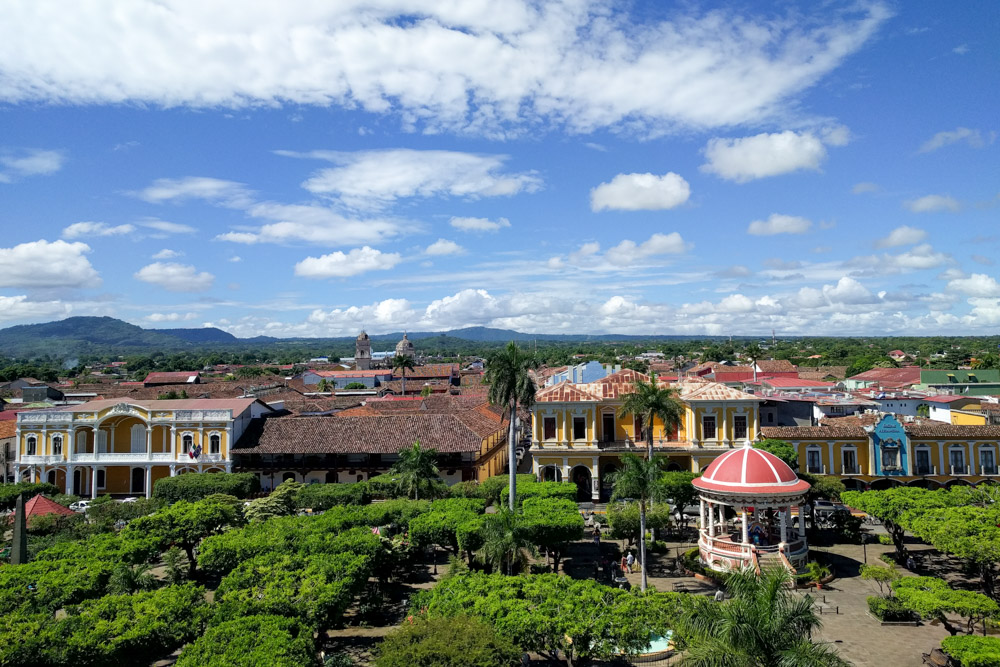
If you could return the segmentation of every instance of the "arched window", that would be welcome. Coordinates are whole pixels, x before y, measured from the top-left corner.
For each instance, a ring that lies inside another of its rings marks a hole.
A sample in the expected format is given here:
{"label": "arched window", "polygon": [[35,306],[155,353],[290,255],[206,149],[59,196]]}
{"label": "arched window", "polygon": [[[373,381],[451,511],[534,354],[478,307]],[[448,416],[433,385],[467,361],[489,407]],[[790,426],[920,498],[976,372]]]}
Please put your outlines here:
{"label": "arched window", "polygon": [[325,478],[326,483],[336,483],[339,481],[338,477],[338,473],[333,471],[327,471]]}
{"label": "arched window", "polygon": [[55,485],[57,479],[55,470],[50,470],[47,474],[47,482],[50,484]]}
{"label": "arched window", "polygon": [[290,480],[294,481],[296,476],[295,473],[291,472],[285,472],[282,476],[283,481],[287,481]]}
{"label": "arched window", "polygon": [[562,482],[562,470],[558,467],[553,465],[549,465],[544,467],[542,472],[543,476],[543,481],[552,482]]}
{"label": "arched window", "polygon": [[63,439],[61,435],[57,435],[52,437],[52,445],[53,455],[62,455]]}
{"label": "arched window", "polygon": [[221,437],[218,433],[214,433],[210,435],[210,454],[219,454],[221,450]]}
{"label": "arched window", "polygon": [[37,444],[37,440],[34,436],[30,436],[26,438],[26,455],[32,456],[36,454]]}
{"label": "arched window", "polygon": [[187,454],[191,452],[193,448],[193,435],[189,434],[182,435],[182,447],[183,453]]}

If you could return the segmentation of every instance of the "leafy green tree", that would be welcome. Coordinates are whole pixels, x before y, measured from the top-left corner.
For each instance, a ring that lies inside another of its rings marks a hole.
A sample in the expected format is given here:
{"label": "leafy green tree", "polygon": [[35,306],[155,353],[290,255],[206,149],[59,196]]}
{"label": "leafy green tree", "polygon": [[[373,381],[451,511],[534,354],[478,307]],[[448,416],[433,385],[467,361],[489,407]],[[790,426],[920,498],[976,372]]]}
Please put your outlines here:
{"label": "leafy green tree", "polygon": [[344,389],[351,390],[363,390],[368,388],[364,383],[358,382],[352,382],[345,385]]}
{"label": "leafy green tree", "polygon": [[508,453],[509,480],[508,509],[513,513],[517,495],[516,454],[518,405],[527,410],[533,406],[536,389],[530,371],[538,366],[538,361],[532,356],[522,351],[515,342],[511,342],[500,350],[494,352],[487,358],[484,380],[489,386],[488,399],[491,404],[503,407],[505,414],[509,416]]}
{"label": "leafy green tree", "polygon": [[726,576],[726,586],[731,598],[721,603],[700,598],[696,606],[681,616],[678,629],[687,647],[680,664],[689,667],[713,667],[720,666],[749,667],[786,665],[790,667],[839,667],[849,665],[828,644],[814,643],[810,635],[822,626],[810,596],[796,597],[789,588],[791,574],[784,568],[772,568],[757,575],[750,569],[736,570]]}
{"label": "leafy green tree", "polygon": [[832,475],[814,475],[807,473],[798,473],[799,477],[807,482],[811,485],[806,497],[807,502],[813,502],[818,499],[826,499],[836,501],[840,500],[841,496],[847,489],[840,478]]}
{"label": "leafy green tree", "polygon": [[338,505],[365,505],[371,503],[371,497],[367,484],[363,482],[352,483],[307,484],[300,488],[295,499],[296,507],[300,509],[309,508],[318,511],[324,511]]}
{"label": "leafy green tree", "polygon": [[983,634],[986,634],[985,620],[1000,617],[1000,606],[996,601],[985,595],[971,591],[951,589],[944,580],[933,577],[904,577],[895,581],[892,586],[897,596],[906,607],[926,618],[933,618],[942,621],[948,628],[947,613],[953,613],[965,619],[967,634],[973,634],[976,624],[983,623]]}
{"label": "leafy green tree", "polygon": [[187,473],[173,477],[166,477],[156,481],[153,492],[153,497],[171,503],[181,500],[193,502],[215,494],[222,494],[244,499],[260,491],[259,477],[253,473]]}
{"label": "leafy green tree", "polygon": [[798,470],[798,455],[794,447],[789,442],[779,439],[768,438],[754,443],[754,447],[761,450],[766,451],[776,456],[788,465],[793,470]]}
{"label": "leafy green tree", "polygon": [[303,485],[295,480],[290,479],[284,481],[267,496],[263,498],[254,499],[247,504],[244,512],[246,519],[249,523],[259,523],[275,517],[288,516],[294,514],[297,506],[297,497]]}
{"label": "leafy green tree", "polygon": [[972,364],[972,368],[977,370],[994,369],[1000,369],[1000,356],[992,352],[991,352],[977,356],[975,360]]}
{"label": "leafy green tree", "polygon": [[481,561],[496,571],[509,575],[516,574],[526,565],[529,553],[535,552],[528,525],[521,516],[502,508],[499,512],[483,516],[480,532],[482,543],[478,556]]}
{"label": "leafy green tree", "polygon": [[962,501],[958,496],[942,491],[932,491],[911,487],[898,487],[892,489],[860,492],[854,491],[841,493],[841,499],[846,505],[863,511],[879,519],[892,540],[895,547],[897,561],[902,562],[906,556],[904,538],[909,512],[923,511],[936,507],[952,506]]}
{"label": "leafy green tree", "polygon": [[326,378],[322,378],[318,384],[317,383],[316,391],[321,393],[325,393],[331,391],[330,382]]}
{"label": "leafy green tree", "polygon": [[402,380],[401,385],[401,392],[405,397],[406,391],[405,385],[406,383],[406,370],[414,370],[414,360],[412,356],[406,355],[396,355],[392,357],[392,366],[394,373],[399,372]]}
{"label": "leafy green tree", "polygon": [[1000,663],[1000,637],[979,637],[967,635],[965,636],[954,636],[946,638],[942,641],[942,649],[953,659],[964,667],[994,667]]}
{"label": "leafy green tree", "polygon": [[860,575],[862,579],[873,583],[878,589],[880,596],[885,597],[893,597],[893,585],[901,576],[895,568],[879,565],[872,565],[862,564],[860,567]]}
{"label": "leafy green tree", "polygon": [[508,639],[496,632],[492,627],[477,619],[461,616],[449,618],[411,617],[402,626],[389,633],[378,649],[378,656],[374,662],[377,667],[514,667],[520,663],[521,651]]}
{"label": "leafy green tree", "polygon": [[[961,506],[927,508],[920,511],[914,507],[905,518],[912,533],[940,551],[964,560],[979,574],[983,593],[996,600],[996,567],[1000,559],[1000,510],[994,505],[989,507]],[[963,497],[957,493],[936,492],[952,501]]]}
{"label": "leafy green tree", "polygon": [[260,614],[221,622],[208,629],[205,634],[184,648],[177,663],[177,667],[258,667],[263,664],[272,667],[305,667],[317,664],[312,629],[297,619],[274,615]]}
{"label": "leafy green tree", "polygon": [[194,551],[204,538],[222,532],[225,528],[242,525],[243,521],[239,500],[231,496],[215,495],[196,502],[180,501],[154,514],[136,519],[130,523],[123,532],[125,538],[141,538],[147,536],[157,538],[163,547],[173,544],[184,550],[189,562],[189,575],[193,576],[198,569]]}
{"label": "leafy green tree", "polygon": [[[627,540],[633,543],[639,543],[641,520],[639,502],[616,502],[608,505],[606,516],[611,530],[610,537],[614,539]],[[650,530],[667,528],[671,522],[671,508],[666,502],[647,508],[646,513],[646,529]]]}
{"label": "leafy green tree", "polygon": [[417,516],[410,520],[409,525],[410,538],[419,548],[434,545],[450,549],[457,555],[460,549],[458,538],[458,527],[482,514],[485,509],[485,501],[477,498],[452,498],[434,501],[431,505],[431,511]]}
{"label": "leafy green tree", "polygon": [[687,506],[692,505],[699,495],[691,482],[700,474],[687,471],[667,471],[662,474],[660,478],[661,492],[662,496],[673,505],[675,510],[682,513],[682,521],[686,521],[684,510]]}
{"label": "leafy green tree", "polygon": [[439,470],[436,464],[437,456],[436,450],[422,448],[418,439],[411,447],[400,451],[398,460],[392,467],[391,471],[396,477],[401,492],[408,496],[412,493],[414,500],[419,500],[420,488],[428,488],[434,482],[439,480]]}
{"label": "leafy green tree", "polygon": [[584,535],[584,520],[576,503],[568,499],[537,497],[526,499],[522,504],[523,518],[534,544],[544,549],[547,555],[552,558],[553,572],[558,572],[561,559],[570,542],[582,539]]}
{"label": "leafy green tree", "polygon": [[622,467],[611,476],[613,487],[613,499],[633,498],[638,501],[640,523],[639,530],[641,581],[641,590],[645,592],[647,585],[647,567],[645,534],[648,505],[653,498],[662,492],[662,487],[659,483],[661,471],[656,461],[651,458],[644,460],[632,453],[624,453],[620,460]]}
{"label": "leafy green tree", "polygon": [[429,618],[472,616],[492,625],[500,636],[505,637],[524,650],[540,653],[554,662],[564,658],[567,665],[590,660],[615,660],[636,655],[648,649],[651,633],[661,635],[674,627],[682,606],[688,603],[688,596],[676,593],[626,591],[605,586],[593,580],[579,580],[556,574],[508,576],[497,574],[472,573],[446,578],[433,589],[419,592],[411,599],[411,613],[425,615]]}
{"label": "leafy green tree", "polygon": [[[660,418],[666,438],[683,422],[684,406],[677,398],[677,391],[671,387],[659,387],[654,374],[649,381],[636,380],[632,391],[625,395],[618,412],[618,417],[623,418],[627,416],[637,417],[642,420],[645,439],[647,446],[647,460],[653,460],[653,434],[654,418]],[[636,434],[637,440],[640,434]]]}
{"label": "leafy green tree", "polygon": [[40,560],[20,565],[7,565],[0,567],[0,616],[18,611],[52,614],[58,609],[104,595],[114,566],[113,562],[89,558],[81,561],[57,560]]}

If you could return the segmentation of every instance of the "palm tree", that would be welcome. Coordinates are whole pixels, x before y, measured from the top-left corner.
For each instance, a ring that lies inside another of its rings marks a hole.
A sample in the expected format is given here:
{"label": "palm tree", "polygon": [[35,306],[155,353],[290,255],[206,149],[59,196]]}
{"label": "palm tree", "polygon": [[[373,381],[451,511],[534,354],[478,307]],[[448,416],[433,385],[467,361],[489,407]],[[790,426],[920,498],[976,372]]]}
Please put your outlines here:
{"label": "palm tree", "polygon": [[111,592],[120,595],[155,589],[158,585],[158,580],[150,571],[150,566],[146,564],[131,565],[121,562],[112,573],[109,579],[108,585]]}
{"label": "palm tree", "polygon": [[653,425],[655,417],[659,417],[664,427],[664,434],[672,432],[682,422],[684,407],[676,398],[676,391],[669,387],[658,387],[654,373],[649,382],[636,380],[633,391],[625,396],[618,413],[619,419],[629,415],[640,418],[645,428],[645,437],[647,444],[647,456],[650,461],[653,456]]}
{"label": "palm tree", "polygon": [[514,511],[516,493],[516,469],[517,461],[515,452],[517,439],[516,423],[518,404],[527,409],[533,406],[536,388],[529,372],[539,364],[533,356],[522,351],[512,340],[507,346],[497,351],[488,358],[484,377],[484,381],[490,385],[488,397],[491,404],[503,407],[505,413],[509,410],[509,446],[508,457],[510,481],[509,486],[509,510]]}
{"label": "palm tree", "polygon": [[405,374],[407,369],[412,370],[414,369],[414,358],[408,355],[397,355],[392,358],[393,372],[400,371],[402,375],[402,395],[405,395]]}
{"label": "palm tree", "polygon": [[521,516],[506,508],[501,508],[498,512],[484,516],[481,534],[483,544],[478,555],[479,560],[496,571],[511,575],[522,569],[527,562],[528,553],[534,554],[535,548],[525,524]]}
{"label": "palm tree", "polygon": [[752,341],[746,348],[744,352],[745,356],[750,360],[753,367],[753,381],[757,382],[758,378],[757,373],[757,363],[763,353],[758,343]]}
{"label": "palm tree", "polygon": [[647,585],[645,534],[647,504],[655,497],[663,492],[660,484],[661,468],[653,459],[645,460],[632,453],[624,453],[621,457],[621,468],[610,476],[614,487],[612,499],[638,498],[640,518],[640,548],[641,590],[645,592]]}
{"label": "palm tree", "polygon": [[827,644],[812,643],[811,634],[822,625],[813,608],[813,600],[808,596],[798,598],[789,590],[790,574],[785,568],[766,569],[759,577],[750,569],[733,571],[726,578],[726,585],[732,598],[722,603],[706,601],[688,609],[679,620],[678,629],[688,647],[681,663],[684,667],[842,667],[849,665]]}
{"label": "palm tree", "polygon": [[430,486],[431,482],[439,478],[439,470],[436,464],[437,454],[435,449],[422,449],[419,440],[414,442],[413,447],[399,451],[399,460],[392,466],[391,473],[397,476],[398,488],[405,493],[408,498],[412,491],[415,500],[419,500],[419,492],[421,488]]}
{"label": "palm tree", "polygon": [[979,370],[992,369],[996,369],[1000,368],[1000,358],[996,353],[989,352],[976,358],[971,365],[973,369]]}

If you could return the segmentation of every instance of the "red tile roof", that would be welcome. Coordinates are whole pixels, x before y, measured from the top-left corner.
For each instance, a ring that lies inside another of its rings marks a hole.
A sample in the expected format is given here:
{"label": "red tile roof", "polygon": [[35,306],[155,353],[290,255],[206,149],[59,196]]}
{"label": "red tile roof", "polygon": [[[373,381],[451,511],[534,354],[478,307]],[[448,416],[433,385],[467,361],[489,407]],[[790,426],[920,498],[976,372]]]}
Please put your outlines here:
{"label": "red tile roof", "polygon": [[793,373],[797,371],[796,366],[787,360],[758,360],[756,363],[759,370],[766,373]]}
{"label": "red tile roof", "polygon": [[[447,378],[459,376],[460,370],[459,364],[434,364],[418,366],[411,370],[407,368],[406,373],[406,378],[432,378],[436,377]],[[402,372],[396,370],[393,374],[393,378],[403,378]]]}
{"label": "red tile roof", "polygon": [[38,494],[26,502],[24,506],[25,515],[30,525],[31,518],[50,514],[57,514],[65,516],[72,516],[76,513],[69,509],[40,494]]}
{"label": "red tile roof", "polygon": [[200,373],[196,371],[190,372],[150,372],[143,381],[144,384],[180,384],[193,383],[200,379]]}
{"label": "red tile roof", "polygon": [[874,368],[851,377],[850,380],[870,382],[878,382],[885,385],[901,386],[919,384],[920,382],[920,367],[904,367],[902,368]]}
{"label": "red tile roof", "polygon": [[978,400],[978,397],[974,397],[959,395],[938,395],[934,396],[928,396],[923,399],[924,402],[947,404],[959,401]]}
{"label": "red tile roof", "polygon": [[17,423],[13,418],[9,420],[4,420],[0,421],[0,439],[12,438],[15,436]]}
{"label": "red tile roof", "polygon": [[765,384],[775,388],[800,387],[828,388],[835,386],[835,383],[825,381],[796,378],[778,377],[770,377],[760,381],[761,384]]}
{"label": "red tile roof", "polygon": [[376,370],[318,370],[310,369],[308,372],[324,378],[357,377],[388,377],[392,375],[392,371],[388,369]]}

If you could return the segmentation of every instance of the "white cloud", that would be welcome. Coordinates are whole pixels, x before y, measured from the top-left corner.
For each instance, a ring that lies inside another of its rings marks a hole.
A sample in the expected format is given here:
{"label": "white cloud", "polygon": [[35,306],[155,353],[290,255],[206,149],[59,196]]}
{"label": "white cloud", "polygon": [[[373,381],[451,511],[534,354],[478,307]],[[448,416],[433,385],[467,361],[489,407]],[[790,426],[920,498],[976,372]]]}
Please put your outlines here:
{"label": "white cloud", "polygon": [[592,211],[613,210],[633,211],[638,210],[662,210],[674,208],[686,202],[690,195],[690,187],[687,181],[676,173],[669,172],[661,176],[645,173],[618,174],[609,183],[602,183],[590,191],[591,207]]}
{"label": "white cloud", "polygon": [[917,213],[943,211],[957,211],[961,208],[959,202],[950,196],[932,194],[917,199],[904,202],[904,206],[911,211]]}
{"label": "white cloud", "polygon": [[747,230],[749,234],[759,236],[767,236],[781,234],[804,234],[811,228],[812,224],[808,219],[802,217],[779,214],[771,214],[767,220],[756,220],[751,222]]}
{"label": "white cloud", "polygon": [[241,183],[215,178],[190,176],[176,179],[164,178],[155,180],[151,185],[133,194],[139,198],[150,203],[181,202],[194,199],[199,199],[239,208],[248,204],[252,193]]}
{"label": "white cloud", "polygon": [[877,248],[888,248],[915,244],[926,239],[928,233],[924,230],[904,225],[893,229],[887,237],[877,240],[875,244]]}
{"label": "white cloud", "polygon": [[507,218],[501,217],[494,221],[486,218],[466,217],[452,217],[449,223],[452,227],[465,232],[496,232],[503,228],[509,228],[511,225]]}
{"label": "white cloud", "polygon": [[508,155],[485,155],[443,150],[388,149],[356,152],[314,151],[307,153],[277,151],[280,155],[328,160],[339,166],[320,170],[302,184],[305,189],[315,194],[333,197],[349,207],[360,209],[375,209],[385,207],[402,198],[456,197],[471,198],[513,195],[523,191],[532,192],[541,187],[541,179],[533,172],[512,173],[502,171]]}
{"label": "white cloud", "polygon": [[183,255],[185,253],[169,249],[163,249],[151,256],[153,257],[151,258],[159,260],[172,259]]}
{"label": "white cloud", "polygon": [[137,222],[140,226],[156,230],[164,234],[188,234],[195,233],[197,230],[192,226],[151,218],[142,220]]}
{"label": "white cloud", "polygon": [[952,52],[959,55],[963,55],[967,54],[970,50],[967,44],[962,44],[952,48]]}
{"label": "white cloud", "polygon": [[756,179],[788,173],[804,169],[818,170],[827,153],[822,141],[811,133],[797,133],[789,130],[779,133],[758,135],[750,137],[731,139],[716,138],[709,140],[704,152],[707,163],[701,166],[702,171],[715,174],[719,177],[741,183]]}
{"label": "white cloud", "polygon": [[324,206],[308,204],[289,205],[272,202],[262,202],[249,207],[247,213],[250,217],[274,221],[251,231],[228,232],[217,236],[218,240],[247,244],[262,243],[285,244],[300,242],[323,246],[338,246],[380,242],[400,235],[407,231],[419,231],[422,225],[389,218],[360,218],[346,217]]}
{"label": "white cloud", "polygon": [[968,277],[950,280],[947,284],[948,290],[972,297],[1000,297],[1000,283],[994,278],[985,274],[973,274]]}
{"label": "white cloud", "polygon": [[69,243],[59,240],[50,243],[44,240],[19,244],[11,248],[0,248],[0,287],[59,288],[95,287],[101,284],[98,273],[84,255],[92,250],[87,244],[80,242]]}
{"label": "white cloud", "polygon": [[[23,149],[19,151],[0,152],[0,183],[10,183],[20,178],[31,176],[52,174],[61,169],[66,160],[66,156],[62,151],[34,149]],[[0,98],[2,98],[2,84],[0,84]]]}
{"label": "white cloud", "polygon": [[212,3],[133,3],[95,9],[83,4],[0,4],[0,61],[5,65],[0,95],[7,103],[108,104],[128,103],[209,108],[290,105],[343,106],[380,114],[395,113],[405,127],[505,136],[509,129],[541,124],[560,125],[579,133],[617,125],[655,132],[737,126],[779,116],[794,99],[862,47],[891,15],[882,3],[832,9],[744,15],[736,9],[672,11],[671,21],[645,21],[598,3],[565,1],[536,4],[520,0],[443,3],[426,0],[415,3],[316,3],[288,6],[244,3],[238,12],[221,10]]}
{"label": "white cloud", "polygon": [[670,254],[681,254],[687,252],[692,246],[684,242],[680,234],[676,232],[668,234],[655,233],[648,240],[638,244],[630,240],[624,240],[614,247],[605,252],[605,260],[614,265],[625,266],[650,258]]}
{"label": "white cloud", "polygon": [[61,236],[66,239],[73,239],[85,237],[97,237],[126,235],[135,231],[135,227],[130,224],[124,224],[115,226],[111,226],[103,222],[97,222],[85,221],[71,224],[63,229]]}
{"label": "white cloud", "polygon": [[436,256],[455,255],[464,253],[465,249],[455,242],[441,238],[427,247],[425,251],[426,255]]}
{"label": "white cloud", "polygon": [[48,301],[30,301],[26,295],[18,295],[16,296],[0,296],[0,322],[11,322],[37,320],[53,320],[71,316],[73,309],[72,304],[60,300]]}
{"label": "white cloud", "polygon": [[193,312],[183,313],[172,312],[170,313],[153,313],[143,318],[144,321],[152,323],[176,322],[183,321],[191,321],[199,318],[198,314]]}
{"label": "white cloud", "polygon": [[395,298],[385,300],[368,305],[334,309],[327,311],[317,309],[310,313],[306,321],[310,325],[315,326],[318,331],[330,332],[324,335],[357,333],[360,329],[365,328],[372,332],[397,330],[412,325],[418,316],[407,300]]}
{"label": "white cloud", "polygon": [[852,194],[858,194],[873,193],[881,191],[881,186],[875,183],[869,182],[859,182],[852,187]]}
{"label": "white cloud", "polygon": [[302,277],[317,279],[338,277],[342,278],[361,274],[370,271],[391,269],[401,261],[401,256],[397,253],[385,253],[367,246],[353,249],[346,253],[339,251],[318,257],[307,257],[295,265],[295,275]]}
{"label": "white cloud", "polygon": [[[939,132],[921,146],[918,152],[923,153],[931,152],[946,146],[960,142],[974,148],[983,148],[987,143],[984,139],[980,130],[961,127],[959,127],[952,131],[947,131]],[[990,134],[989,139],[990,144],[995,138],[995,134]]]}
{"label": "white cloud", "polygon": [[242,257],[234,255],[228,259],[229,262],[234,263],[238,263],[242,261]]}
{"label": "white cloud", "polygon": [[198,272],[194,266],[175,263],[154,262],[142,268],[134,274],[135,278],[148,283],[158,285],[169,291],[176,292],[196,292],[208,290],[214,282],[214,276],[206,272]]}

